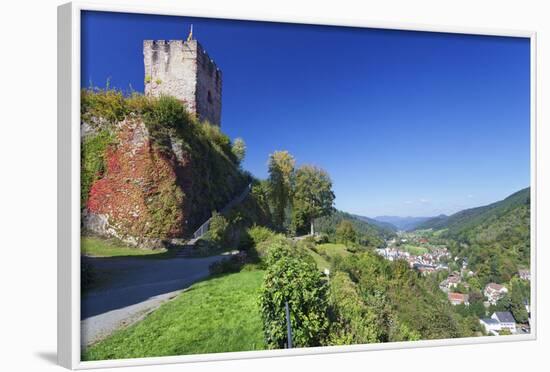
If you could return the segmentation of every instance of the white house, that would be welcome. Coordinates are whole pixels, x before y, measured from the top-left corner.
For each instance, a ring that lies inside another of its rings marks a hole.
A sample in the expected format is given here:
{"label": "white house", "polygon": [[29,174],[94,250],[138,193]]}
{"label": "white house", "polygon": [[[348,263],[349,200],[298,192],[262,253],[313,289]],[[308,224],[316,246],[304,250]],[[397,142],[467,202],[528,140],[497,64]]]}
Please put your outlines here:
{"label": "white house", "polygon": [[530,270],[526,269],[520,269],[519,271],[518,269],[518,274],[521,279],[530,281],[531,277],[530,274]]}
{"label": "white house", "polygon": [[513,316],[510,312],[506,311],[507,312],[495,312],[491,317],[499,322],[501,326],[501,329],[507,329],[512,333],[516,333],[516,322]]}
{"label": "white house", "polygon": [[517,332],[515,320],[513,316],[510,312],[494,312],[490,318],[486,318],[480,319],[480,324],[485,328],[486,332],[495,335],[499,335],[499,332],[505,329],[509,330],[513,335]]}
{"label": "white house", "polygon": [[492,318],[483,318],[479,320],[480,324],[485,328],[486,333],[498,336],[501,329],[500,323],[496,320]]}
{"label": "white house", "polygon": [[503,297],[508,292],[507,288],[502,285],[495,283],[488,283],[484,290],[484,294],[487,298],[489,303],[495,305],[496,305],[497,301]]}

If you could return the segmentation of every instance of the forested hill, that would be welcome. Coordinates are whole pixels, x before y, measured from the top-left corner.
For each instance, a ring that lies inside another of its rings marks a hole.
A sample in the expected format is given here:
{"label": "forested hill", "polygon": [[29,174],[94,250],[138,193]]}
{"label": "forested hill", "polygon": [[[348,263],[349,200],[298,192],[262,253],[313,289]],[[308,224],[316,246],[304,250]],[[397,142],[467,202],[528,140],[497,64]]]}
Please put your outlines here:
{"label": "forested hill", "polygon": [[351,216],[355,217],[360,220],[368,223],[372,225],[377,226],[384,230],[396,232],[399,228],[393,224],[389,222],[380,221],[375,219],[364,216],[357,215],[353,215]]}
{"label": "forested hill", "polygon": [[375,224],[369,223],[351,214],[342,211],[336,210],[329,216],[327,216],[316,219],[314,223],[316,232],[323,233],[330,235],[335,235],[337,227],[342,221],[347,220],[351,222],[357,234],[359,242],[363,245],[376,248],[383,245],[385,239],[395,236],[395,231],[388,227],[383,227]]}
{"label": "forested hill", "polygon": [[381,223],[388,223],[394,225],[398,230],[407,231],[411,231],[415,230],[418,225],[433,218],[431,217],[414,217],[408,216],[404,217],[398,216],[378,216],[373,218],[374,220]]}
{"label": "forested hill", "polygon": [[432,225],[425,224],[425,228],[435,226],[442,230],[441,236],[455,243],[451,247],[455,254],[467,258],[471,266],[480,276],[492,281],[506,282],[522,267],[528,267],[530,263],[530,187],[513,194],[501,201],[485,206],[462,211],[448,217],[444,223],[440,221]]}
{"label": "forested hill", "polygon": [[529,205],[530,199],[530,188],[528,187],[513,194],[503,200],[484,206],[464,210],[449,216],[442,215],[431,219],[417,226],[417,230],[430,228],[436,230],[443,229],[447,229],[448,233],[455,236],[474,228],[478,227],[482,223],[493,221],[506,214],[510,211],[514,209],[525,205]]}

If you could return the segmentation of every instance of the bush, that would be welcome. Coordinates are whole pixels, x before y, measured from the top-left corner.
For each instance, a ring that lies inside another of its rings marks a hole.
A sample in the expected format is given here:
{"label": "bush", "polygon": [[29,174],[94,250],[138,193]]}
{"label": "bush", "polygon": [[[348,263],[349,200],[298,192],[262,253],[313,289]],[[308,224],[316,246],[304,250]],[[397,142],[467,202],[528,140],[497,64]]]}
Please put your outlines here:
{"label": "bush", "polygon": [[91,126],[97,129],[103,124],[113,125],[124,119],[128,112],[125,102],[125,98],[121,91],[108,89],[103,90],[90,88],[81,91],[81,120],[87,123]]}
{"label": "bush", "polygon": [[254,226],[247,229],[240,235],[240,240],[238,246],[240,250],[244,250],[249,252],[250,256],[259,259],[266,256],[266,242],[272,239],[276,236],[274,232],[267,228],[262,226]]}
{"label": "bush", "polygon": [[209,270],[211,274],[216,275],[228,273],[232,273],[239,272],[245,263],[246,261],[246,256],[242,255],[234,255],[229,258],[225,258],[220,261],[215,262],[209,266]]}
{"label": "bush", "polygon": [[381,336],[378,329],[376,320],[377,316],[372,310],[368,308],[360,296],[355,284],[346,273],[340,272],[336,272],[331,279],[330,284],[330,297],[331,321],[330,339],[329,343],[333,345],[343,345],[378,342]]}
{"label": "bush", "polygon": [[267,345],[271,348],[283,348],[287,342],[287,327],[285,311],[285,302],[288,302],[290,310],[290,321],[292,329],[294,346],[298,347],[319,346],[325,344],[329,325],[328,316],[327,285],[314,263],[303,260],[285,240],[280,239],[273,242],[266,260],[268,266],[263,283],[260,296],[260,306],[264,327],[264,332]]}
{"label": "bush", "polygon": [[209,239],[217,245],[222,246],[226,244],[228,239],[228,232],[229,224],[226,218],[222,215],[216,212],[214,212],[210,221],[209,229],[207,235]]}
{"label": "bush", "polygon": [[316,244],[324,244],[329,242],[329,238],[328,234],[324,233],[319,234],[315,235],[314,239]]}
{"label": "bush", "polygon": [[255,245],[266,241],[274,237],[275,233],[271,230],[265,227],[259,226],[254,226],[248,229],[248,233],[250,237],[254,244]]}

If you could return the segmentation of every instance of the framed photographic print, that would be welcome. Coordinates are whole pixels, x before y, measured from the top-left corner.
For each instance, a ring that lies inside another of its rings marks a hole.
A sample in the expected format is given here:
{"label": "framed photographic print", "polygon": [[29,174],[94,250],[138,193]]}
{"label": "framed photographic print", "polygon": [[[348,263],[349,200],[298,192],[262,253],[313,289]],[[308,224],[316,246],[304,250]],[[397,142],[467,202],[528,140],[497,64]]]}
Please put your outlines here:
{"label": "framed photographic print", "polygon": [[536,338],[535,257],[535,101],[535,32],[525,31],[476,30],[316,19],[245,19],[185,10],[95,5],[75,2],[58,7],[58,94],[58,262],[59,364],[74,369],[464,344],[529,340]]}

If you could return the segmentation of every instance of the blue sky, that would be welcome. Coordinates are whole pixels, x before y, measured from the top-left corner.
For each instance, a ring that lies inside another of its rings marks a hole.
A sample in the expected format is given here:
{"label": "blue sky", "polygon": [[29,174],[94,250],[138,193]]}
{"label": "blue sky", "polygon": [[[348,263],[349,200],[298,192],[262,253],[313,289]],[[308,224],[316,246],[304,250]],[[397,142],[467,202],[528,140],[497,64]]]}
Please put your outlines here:
{"label": "blue sky", "polygon": [[529,185],[530,181],[530,48],[529,39],[287,24],[112,13],[85,12],[82,21],[82,85],[103,87],[109,78],[111,87],[143,91],[144,72],[142,48],[143,39],[185,39],[192,22],[195,36],[223,71],[222,130],[232,138],[243,137],[249,147],[243,167],[262,179],[267,177],[267,156],[275,150],[289,150],[300,164],[315,164],[327,170],[333,179],[337,208],[366,216],[388,215],[425,216],[448,213],[493,202]]}

